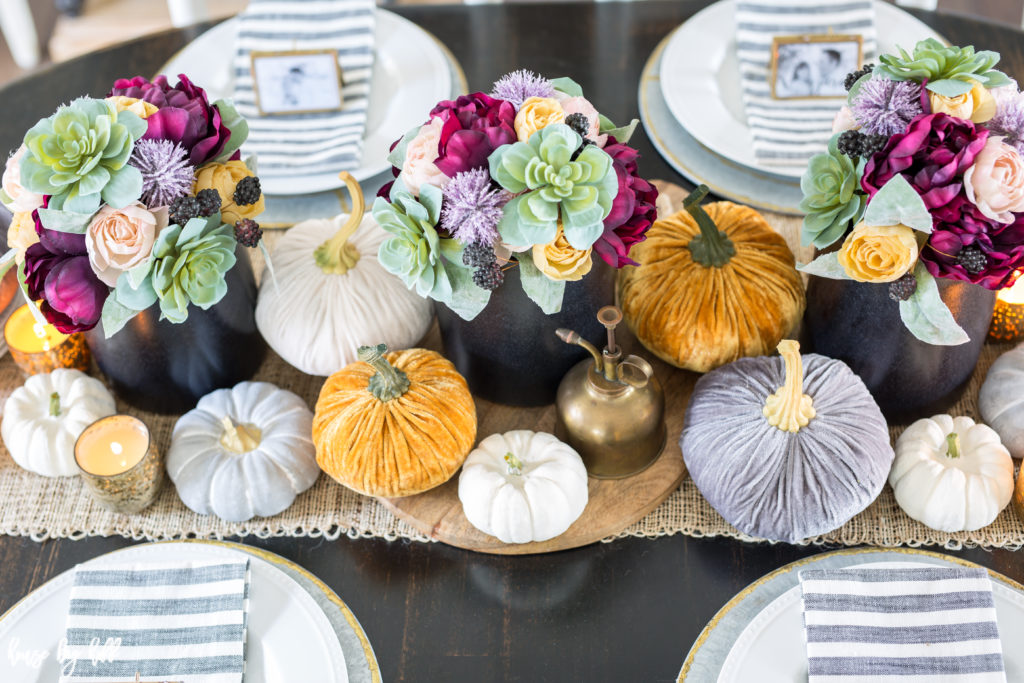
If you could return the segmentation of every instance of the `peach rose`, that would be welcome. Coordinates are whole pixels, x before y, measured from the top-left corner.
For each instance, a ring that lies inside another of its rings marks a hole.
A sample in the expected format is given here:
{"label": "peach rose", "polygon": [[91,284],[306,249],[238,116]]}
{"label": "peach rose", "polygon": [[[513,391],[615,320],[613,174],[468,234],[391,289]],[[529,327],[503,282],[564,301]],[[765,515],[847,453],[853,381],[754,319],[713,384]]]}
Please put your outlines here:
{"label": "peach rose", "polygon": [[600,134],[600,126],[599,113],[593,105],[583,97],[579,96],[575,97],[557,98],[566,116],[577,113],[584,115],[587,119],[589,123],[589,129],[586,137],[595,143],[598,147],[603,148],[606,144],[608,136]]}
{"label": "peach rose", "polygon": [[993,136],[988,138],[984,147],[976,157],[973,164],[964,174],[964,187],[967,196],[986,217],[1001,223],[1010,223],[1014,221],[1014,213],[1024,212],[1024,161],[1015,148],[1003,142],[1003,137]]}
{"label": "peach rose", "polygon": [[92,218],[85,233],[87,250],[91,265],[98,278],[109,286],[114,287],[120,274],[144,262],[150,255],[156,236],[168,223],[168,211],[165,206],[150,212],[140,201],[117,210],[105,204]]}
{"label": "peach rose", "polygon": [[591,249],[579,250],[572,247],[565,237],[560,221],[557,234],[555,240],[547,244],[540,244],[532,246],[532,255],[533,261],[537,268],[549,278],[555,280],[576,281],[582,279],[592,268]]}
{"label": "peach rose", "polygon": [[861,126],[856,120],[849,106],[843,105],[835,115],[832,126],[832,132],[833,134],[849,130],[858,130]]}
{"label": "peach rose", "polygon": [[949,115],[969,120],[975,123],[982,123],[991,119],[996,114],[996,101],[987,88],[975,81],[970,91],[961,95],[954,97],[945,96],[929,91],[929,101],[933,113],[945,113]]}
{"label": "peach rose", "polygon": [[35,222],[30,212],[18,212],[13,214],[11,222],[8,229],[7,238],[8,247],[16,250],[16,263],[21,264],[24,260],[24,255],[27,248],[38,241],[38,235],[35,229]]}
{"label": "peach rose", "polygon": [[256,203],[249,205],[235,205],[233,198],[236,185],[242,178],[254,175],[240,159],[223,163],[211,162],[199,168],[196,174],[195,193],[207,189],[215,189],[221,197],[222,202],[221,213],[224,223],[231,225],[244,218],[254,219],[264,211],[265,205],[264,197],[262,193]]}
{"label": "peach rose", "polygon": [[405,157],[399,177],[408,189],[414,194],[418,196],[423,185],[427,184],[442,188],[451,180],[434,164],[438,156],[440,138],[444,121],[438,117],[433,117],[431,121],[421,127],[418,134],[407,144]]}
{"label": "peach rose", "polygon": [[559,102],[553,98],[530,97],[525,100],[516,115],[513,125],[519,142],[527,142],[535,132],[549,125],[564,122],[566,114]]}
{"label": "peach rose", "polygon": [[13,212],[31,212],[43,206],[43,196],[26,190],[21,183],[20,161],[27,150],[24,143],[7,161],[2,177],[2,191],[7,195],[4,202]]}
{"label": "peach rose", "polygon": [[910,271],[916,262],[918,255],[918,245],[913,229],[901,224],[889,226],[869,226],[862,222],[848,235],[838,253],[838,260],[849,277],[860,282],[882,283],[895,281]]}
{"label": "peach rose", "polygon": [[111,96],[106,99],[114,104],[117,112],[129,111],[137,115],[142,119],[146,119],[150,116],[158,111],[158,107],[149,102],[138,99],[125,96]]}

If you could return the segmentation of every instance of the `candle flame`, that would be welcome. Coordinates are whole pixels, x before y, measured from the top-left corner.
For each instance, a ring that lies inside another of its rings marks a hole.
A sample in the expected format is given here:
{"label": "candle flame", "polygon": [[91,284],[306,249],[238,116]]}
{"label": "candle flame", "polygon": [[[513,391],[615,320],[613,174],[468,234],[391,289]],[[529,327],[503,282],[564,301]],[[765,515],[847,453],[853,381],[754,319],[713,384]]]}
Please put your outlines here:
{"label": "candle flame", "polygon": [[119,442],[113,441],[110,445],[112,452],[116,455],[121,455],[123,452],[123,446]]}
{"label": "candle flame", "polygon": [[1003,301],[1009,304],[1024,304],[1024,275],[1022,275],[1014,286],[1000,291],[998,298]]}

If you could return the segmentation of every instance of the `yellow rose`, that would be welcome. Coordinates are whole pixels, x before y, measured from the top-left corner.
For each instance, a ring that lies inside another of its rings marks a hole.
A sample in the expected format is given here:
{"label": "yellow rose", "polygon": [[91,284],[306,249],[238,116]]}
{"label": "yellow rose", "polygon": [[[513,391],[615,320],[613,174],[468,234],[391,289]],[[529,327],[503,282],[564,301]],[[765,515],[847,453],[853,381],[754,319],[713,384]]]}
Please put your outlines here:
{"label": "yellow rose", "polygon": [[591,249],[579,250],[572,247],[565,237],[563,229],[560,222],[555,240],[547,244],[540,244],[532,246],[532,255],[533,261],[537,268],[549,278],[553,280],[576,281],[582,279],[592,268]]}
{"label": "yellow rose", "polygon": [[969,120],[975,123],[983,123],[994,117],[996,110],[996,103],[989,90],[975,80],[970,91],[959,96],[949,97],[929,91],[929,99],[931,107],[933,113],[945,113],[949,115]]}
{"label": "yellow rose", "polygon": [[533,133],[549,125],[564,122],[566,115],[560,103],[553,98],[530,97],[524,101],[514,120],[514,127],[519,142],[527,142]]}
{"label": "yellow rose", "polygon": [[877,283],[892,282],[906,274],[916,263],[918,256],[918,245],[914,232],[911,228],[901,224],[890,226],[868,226],[861,221],[847,237],[838,253],[839,262],[848,276],[857,281]]}
{"label": "yellow rose", "polygon": [[24,260],[24,254],[28,247],[38,242],[38,236],[35,229],[35,223],[30,212],[15,212],[12,217],[8,230],[7,241],[9,248],[16,249],[16,262],[20,265]]}
{"label": "yellow rose", "polygon": [[263,212],[265,207],[264,198],[262,194],[256,203],[249,205],[236,205],[233,196],[237,183],[243,178],[254,175],[242,161],[236,160],[223,163],[212,162],[200,167],[196,174],[195,193],[207,189],[215,189],[221,197],[222,203],[221,211],[223,222],[231,225],[244,218],[253,219]]}
{"label": "yellow rose", "polygon": [[142,119],[146,119],[150,116],[158,111],[157,107],[151,103],[141,100],[124,96],[111,96],[106,99],[114,103],[117,111],[129,111],[137,115]]}

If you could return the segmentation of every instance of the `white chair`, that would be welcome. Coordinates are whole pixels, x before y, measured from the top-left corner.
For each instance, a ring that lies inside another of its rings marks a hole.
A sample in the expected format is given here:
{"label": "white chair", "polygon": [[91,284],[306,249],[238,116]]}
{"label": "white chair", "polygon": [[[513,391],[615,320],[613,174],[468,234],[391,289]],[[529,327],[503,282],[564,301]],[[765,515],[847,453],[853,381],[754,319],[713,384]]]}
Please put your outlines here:
{"label": "white chair", "polygon": [[41,53],[38,36],[28,0],[0,0],[0,29],[16,64],[23,69],[31,69],[38,65],[41,59]]}

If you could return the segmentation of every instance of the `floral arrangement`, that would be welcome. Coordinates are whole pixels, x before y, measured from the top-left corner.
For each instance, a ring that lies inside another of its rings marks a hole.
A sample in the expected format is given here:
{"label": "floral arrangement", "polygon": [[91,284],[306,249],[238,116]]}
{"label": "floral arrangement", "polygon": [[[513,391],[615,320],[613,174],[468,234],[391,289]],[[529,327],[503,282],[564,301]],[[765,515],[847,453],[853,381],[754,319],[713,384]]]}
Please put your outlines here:
{"label": "floral arrangement", "polygon": [[813,157],[802,179],[803,241],[824,250],[843,240],[838,250],[820,256],[802,269],[815,275],[889,284],[889,296],[898,302],[903,323],[917,338],[935,345],[957,345],[969,340],[940,297],[935,277],[959,280],[996,290],[1012,286],[1024,264],[1024,96],[1013,81],[996,69],[998,53],[951,46],[930,39],[919,42],[911,53],[881,55],[878,66],[869,65],[847,76],[848,102],[837,115],[828,151]]}
{"label": "floral arrangement", "polygon": [[11,249],[3,258],[5,266],[17,263],[23,289],[49,323],[66,334],[90,329],[101,322],[108,338],[136,314],[158,302],[162,318],[179,324],[187,319],[189,303],[207,309],[226,295],[225,273],[235,264],[235,242],[251,247],[261,246],[262,230],[254,220],[265,208],[258,177],[238,157],[249,128],[229,101],[209,102],[204,90],[182,75],[173,87],[163,75],[151,81],[141,77],[117,80],[105,99],[79,98],[40,121],[26,133],[22,146],[6,161],[0,199],[14,213],[8,237]]}
{"label": "floral arrangement", "polygon": [[441,102],[432,109],[426,123],[411,130],[395,144],[389,157],[396,179],[382,189],[372,209],[373,216],[390,235],[378,250],[381,264],[419,294],[440,301],[469,321],[485,307],[493,290],[502,285],[505,269],[518,266],[524,292],[548,314],[560,311],[566,281],[580,280],[590,272],[595,254],[613,268],[637,264],[628,257],[631,246],[642,240],[656,218],[656,189],[637,174],[637,151],[626,144],[637,123],[618,128],[585,98],[579,85],[567,78],[549,80],[528,71],[516,71],[496,81],[490,94],[479,92]]}

